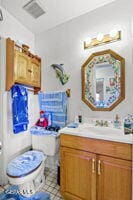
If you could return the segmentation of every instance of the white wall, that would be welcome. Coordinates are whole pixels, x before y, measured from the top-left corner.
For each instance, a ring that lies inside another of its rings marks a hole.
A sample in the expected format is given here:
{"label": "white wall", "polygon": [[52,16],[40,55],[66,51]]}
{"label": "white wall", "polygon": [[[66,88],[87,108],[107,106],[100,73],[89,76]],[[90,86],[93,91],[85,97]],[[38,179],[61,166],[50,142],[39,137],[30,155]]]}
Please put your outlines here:
{"label": "white wall", "polygon": [[0,22],[0,36],[5,38],[10,37],[12,39],[16,41],[19,41],[30,46],[30,48],[33,52],[35,50],[34,43],[35,38],[34,35],[17,20],[3,8],[0,6],[1,10],[2,9],[3,16],[3,20],[4,21]]}
{"label": "white wall", "polygon": [[[1,109],[1,111],[3,114],[2,118],[3,120],[2,126],[3,142],[3,147],[4,159],[0,161],[2,163],[4,163],[5,169],[3,170],[6,170],[6,165],[8,161],[9,160],[17,154],[27,148],[31,146],[31,135],[29,134],[29,130],[26,132],[21,133],[16,135],[13,134],[12,123],[11,99],[10,92],[5,92],[5,55],[6,51],[5,46],[5,42],[3,39],[2,48],[2,55],[1,57],[2,61],[0,62],[1,66],[1,71],[0,75],[1,83],[0,91],[2,94],[2,104],[0,105]],[[13,40],[22,42],[30,46],[30,48],[34,53],[34,38],[35,40],[33,33],[32,33],[22,25],[13,17],[6,11],[2,8],[3,15],[4,21],[0,22],[0,35],[4,38],[10,37]],[[33,93],[29,93],[29,120],[30,122],[29,127],[30,127],[34,124],[38,117],[39,112],[37,95],[33,95]],[[5,178],[4,183],[6,180]]]}
{"label": "white wall", "polygon": [[[43,59],[44,66],[42,78],[43,90],[64,90],[71,87],[71,96],[69,100],[69,119],[73,121],[74,116],[80,112],[86,117],[107,118],[113,118],[117,112],[122,118],[127,114],[133,112],[133,89],[132,82],[133,66],[132,51],[131,28],[131,7],[132,1],[121,0],[117,0],[117,1],[87,14],[81,16],[59,26],[46,32],[38,34],[36,37],[36,49]],[[100,112],[92,111],[81,99],[81,66],[92,53],[106,49],[112,49],[125,58],[126,62],[125,68],[126,78],[126,96],[125,100],[116,107],[113,111],[107,112]],[[96,37],[99,32],[103,32],[105,34],[109,33],[110,30],[115,28],[122,31],[122,40],[115,43],[112,43],[97,47],[88,50],[84,50],[83,46],[83,42],[88,36],[92,37]],[[56,78],[53,69],[49,66],[54,63],[64,63],[64,66],[67,73],[71,75],[70,80],[65,86],[62,86]]]}

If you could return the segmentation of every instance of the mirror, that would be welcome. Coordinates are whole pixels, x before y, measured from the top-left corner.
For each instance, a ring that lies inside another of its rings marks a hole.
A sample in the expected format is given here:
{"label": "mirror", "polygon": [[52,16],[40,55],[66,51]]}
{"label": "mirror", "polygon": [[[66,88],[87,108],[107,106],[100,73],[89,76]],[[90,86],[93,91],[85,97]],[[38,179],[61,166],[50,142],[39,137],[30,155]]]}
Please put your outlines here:
{"label": "mirror", "polygon": [[81,71],[82,69],[82,99],[92,110],[101,111],[109,111],[111,110],[119,104],[125,97],[125,59],[113,51],[111,50],[107,50],[95,53],[91,55],[83,65]]}

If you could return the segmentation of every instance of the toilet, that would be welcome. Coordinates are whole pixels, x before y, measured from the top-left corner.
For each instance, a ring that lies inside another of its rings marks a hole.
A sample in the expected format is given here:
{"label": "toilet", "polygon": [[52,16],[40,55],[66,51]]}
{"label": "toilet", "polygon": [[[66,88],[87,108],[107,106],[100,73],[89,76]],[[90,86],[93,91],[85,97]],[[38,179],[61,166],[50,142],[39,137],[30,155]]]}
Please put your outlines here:
{"label": "toilet", "polygon": [[44,184],[45,184],[44,169],[45,168],[48,157],[54,157],[57,153],[59,150],[59,133],[55,134],[47,135],[37,135],[32,134],[32,147],[34,150],[29,151],[22,154],[18,156],[14,159],[8,163],[7,170],[7,176],[10,183],[10,184],[18,186],[19,190],[18,192],[22,195],[26,197],[30,197],[31,196],[41,189]]}
{"label": "toilet", "polygon": [[45,182],[44,172],[45,164],[47,156],[42,152],[41,151],[31,150],[32,151],[25,152],[25,153],[18,156],[10,162],[8,163],[7,170],[7,176],[10,183],[10,184],[15,185],[17,185],[19,189],[18,188],[18,193],[26,197],[30,197],[31,196],[41,189]]}

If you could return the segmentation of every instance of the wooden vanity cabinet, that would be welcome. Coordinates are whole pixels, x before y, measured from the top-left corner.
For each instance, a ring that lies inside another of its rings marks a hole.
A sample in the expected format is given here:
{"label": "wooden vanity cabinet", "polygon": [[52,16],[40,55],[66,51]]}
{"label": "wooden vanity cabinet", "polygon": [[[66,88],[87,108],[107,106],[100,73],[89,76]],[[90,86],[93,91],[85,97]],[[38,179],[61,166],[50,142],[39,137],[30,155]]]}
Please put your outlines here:
{"label": "wooden vanity cabinet", "polygon": [[98,162],[100,161],[101,164],[100,169],[101,167],[101,171],[98,175],[97,183],[97,187],[98,191],[97,200],[131,200],[131,187],[132,183],[131,176],[132,178],[131,169],[131,161],[124,160],[120,159],[117,159],[105,156],[98,156]]}
{"label": "wooden vanity cabinet", "polygon": [[64,147],[61,147],[61,192],[63,196],[69,199],[74,200],[86,199],[89,200],[93,199],[94,200],[96,199],[96,193],[95,195],[96,187],[96,176],[95,169],[93,169],[94,171],[92,174],[92,160],[95,161],[96,159],[96,155],[92,153],[84,152],[82,152],[82,151]]}
{"label": "wooden vanity cabinet", "polygon": [[41,87],[41,60],[38,56],[34,56],[34,55],[28,52],[27,53],[23,52],[23,49],[19,48],[15,48],[15,42],[12,40],[8,38],[6,41],[6,90],[10,90],[11,87],[16,83],[18,83],[33,87],[34,87],[34,89],[39,91]]}
{"label": "wooden vanity cabinet", "polygon": [[76,136],[61,134],[61,146],[60,150],[61,158],[61,192],[63,196],[66,200],[131,200],[131,145],[129,144],[120,143],[86,138]]}

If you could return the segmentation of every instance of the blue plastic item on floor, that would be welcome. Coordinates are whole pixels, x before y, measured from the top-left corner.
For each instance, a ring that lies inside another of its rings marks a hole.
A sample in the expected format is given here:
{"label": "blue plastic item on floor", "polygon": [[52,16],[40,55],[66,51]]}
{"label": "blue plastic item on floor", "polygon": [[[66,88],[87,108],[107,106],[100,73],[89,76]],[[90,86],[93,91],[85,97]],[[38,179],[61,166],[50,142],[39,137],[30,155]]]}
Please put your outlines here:
{"label": "blue plastic item on floor", "polygon": [[45,156],[42,152],[33,150],[31,151],[25,152],[24,154],[20,155],[14,159],[10,162],[9,163],[7,167],[7,174],[11,176],[17,176],[22,177],[28,174],[32,171],[36,169],[40,165],[43,160]]}
{"label": "blue plastic item on floor", "polygon": [[0,200],[50,200],[50,194],[48,193],[42,192],[38,192],[30,197],[25,197],[19,194],[19,191],[17,186],[12,186],[10,187],[4,191],[4,192],[0,194]]}

